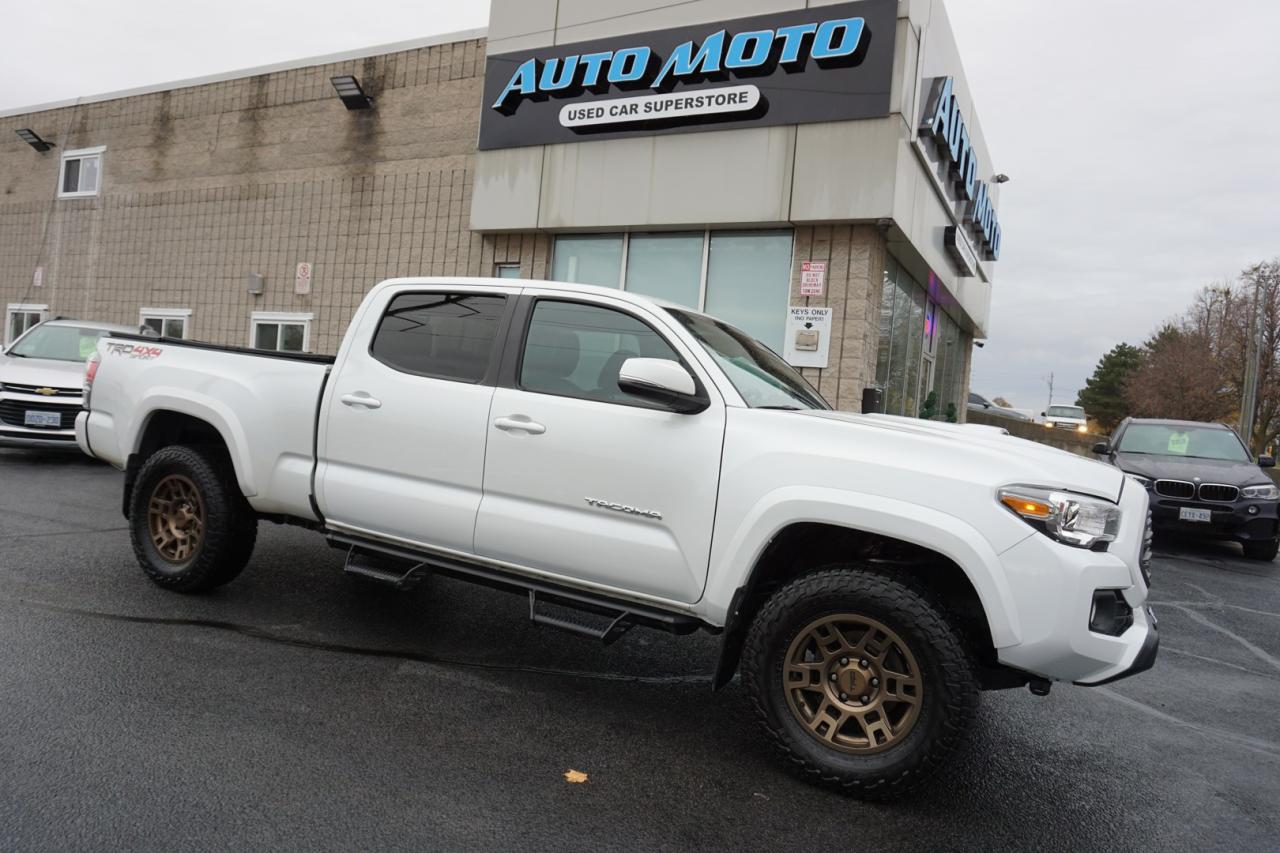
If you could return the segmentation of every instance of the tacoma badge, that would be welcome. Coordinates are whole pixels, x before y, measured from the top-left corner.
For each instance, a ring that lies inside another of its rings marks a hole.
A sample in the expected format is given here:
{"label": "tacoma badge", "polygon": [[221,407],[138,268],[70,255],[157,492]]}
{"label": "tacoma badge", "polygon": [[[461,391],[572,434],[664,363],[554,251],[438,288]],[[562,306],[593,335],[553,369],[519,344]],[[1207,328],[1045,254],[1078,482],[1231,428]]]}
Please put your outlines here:
{"label": "tacoma badge", "polygon": [[628,514],[637,515],[659,520],[663,518],[662,514],[656,511],[641,509],[627,505],[607,501],[603,501],[589,497],[585,499],[588,504],[594,507],[607,509]]}

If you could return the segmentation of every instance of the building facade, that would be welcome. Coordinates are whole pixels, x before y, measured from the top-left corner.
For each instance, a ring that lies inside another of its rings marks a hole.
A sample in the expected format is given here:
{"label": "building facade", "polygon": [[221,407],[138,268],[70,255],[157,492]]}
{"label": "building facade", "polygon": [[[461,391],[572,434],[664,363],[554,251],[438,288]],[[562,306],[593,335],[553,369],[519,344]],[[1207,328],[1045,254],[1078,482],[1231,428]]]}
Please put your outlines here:
{"label": "building facade", "polygon": [[148,325],[165,334],[267,348],[333,352],[364,293],[381,279],[414,274],[549,278],[626,288],[708,311],[750,331],[800,368],[834,406],[857,411],[867,386],[883,388],[883,411],[918,416],[933,391],[938,417],[952,404],[962,419],[972,340],[985,335],[1001,231],[996,213],[998,188],[941,0],[869,0],[832,4],[794,0],[700,0],[675,6],[655,0],[494,0],[488,33],[475,32],[0,115],[0,301],[5,305],[5,344],[40,318],[58,315]]}

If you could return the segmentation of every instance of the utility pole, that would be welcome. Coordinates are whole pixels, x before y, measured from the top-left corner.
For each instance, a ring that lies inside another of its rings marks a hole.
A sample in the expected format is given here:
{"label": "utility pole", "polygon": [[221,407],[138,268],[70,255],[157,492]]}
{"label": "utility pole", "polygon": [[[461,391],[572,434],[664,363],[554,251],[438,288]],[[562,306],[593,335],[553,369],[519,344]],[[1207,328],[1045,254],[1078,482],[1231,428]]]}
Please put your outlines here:
{"label": "utility pole", "polygon": [[1047,383],[1049,392],[1048,405],[1052,407],[1053,401],[1054,378],[1054,374],[1052,371],[1048,376],[1044,378]]}
{"label": "utility pole", "polygon": [[1252,451],[1252,436],[1256,414],[1262,343],[1262,276],[1258,275],[1255,279],[1253,314],[1251,321],[1252,328],[1248,337],[1245,361],[1246,370],[1242,395],[1240,433],[1246,446]]}

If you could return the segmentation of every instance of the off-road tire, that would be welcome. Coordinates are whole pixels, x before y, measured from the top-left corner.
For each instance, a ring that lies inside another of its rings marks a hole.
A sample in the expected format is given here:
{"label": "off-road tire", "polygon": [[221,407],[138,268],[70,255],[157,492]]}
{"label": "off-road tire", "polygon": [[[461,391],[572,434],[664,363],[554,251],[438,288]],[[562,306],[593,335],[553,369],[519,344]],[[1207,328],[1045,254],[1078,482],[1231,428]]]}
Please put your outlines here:
{"label": "off-road tire", "polygon": [[[854,565],[834,565],[796,579],[772,594],[756,615],[745,642],[742,660],[742,679],[767,738],[791,768],[805,778],[862,799],[881,800],[899,796],[926,780],[967,736],[977,711],[979,687],[973,661],[960,633],[922,591]],[[826,615],[852,613],[876,620],[898,634],[907,643],[919,666],[924,695],[918,718],[899,743],[873,754],[847,754],[822,743],[801,725],[789,705],[783,680],[783,663],[794,639],[810,624]]]}
{"label": "off-road tire", "polygon": [[1242,543],[1244,556],[1249,559],[1263,561],[1274,561],[1280,551],[1280,538],[1262,541],[1248,541]]}
{"label": "off-road tire", "polygon": [[[161,587],[183,593],[205,592],[234,580],[248,564],[256,541],[257,520],[240,491],[231,465],[222,449],[173,445],[161,449],[148,458],[139,471],[132,493],[130,505],[131,540],[136,557],[147,576]],[[189,558],[178,564],[162,557],[152,536],[149,507],[154,492],[165,479],[177,475],[193,484],[202,504],[203,534]]]}

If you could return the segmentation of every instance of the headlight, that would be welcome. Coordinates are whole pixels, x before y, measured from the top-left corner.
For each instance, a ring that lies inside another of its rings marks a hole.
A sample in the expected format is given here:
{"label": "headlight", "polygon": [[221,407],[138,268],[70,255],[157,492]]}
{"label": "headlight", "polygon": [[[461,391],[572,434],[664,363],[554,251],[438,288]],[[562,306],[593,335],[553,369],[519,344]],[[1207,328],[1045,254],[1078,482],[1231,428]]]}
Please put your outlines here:
{"label": "headlight", "polygon": [[1044,425],[1045,425],[1046,428],[1053,428],[1056,424],[1052,421],[1046,421]]}
{"label": "headlight", "polygon": [[1152,479],[1135,474],[1129,473],[1126,475],[1140,484],[1145,489],[1150,489],[1152,486]]}
{"label": "headlight", "polygon": [[1087,433],[1087,425],[1082,424],[1076,426],[1076,431],[1080,433]]}
{"label": "headlight", "polygon": [[1280,499],[1280,488],[1273,484],[1268,485],[1258,485],[1245,487],[1241,489],[1241,495],[1245,498],[1249,498],[1267,500],[1276,500]]}
{"label": "headlight", "polygon": [[1007,508],[1044,533],[1065,544],[1083,548],[1090,548],[1099,543],[1113,541],[1119,530],[1121,515],[1119,507],[1107,501],[1040,487],[1018,485],[1000,489],[998,495],[1000,502]]}

